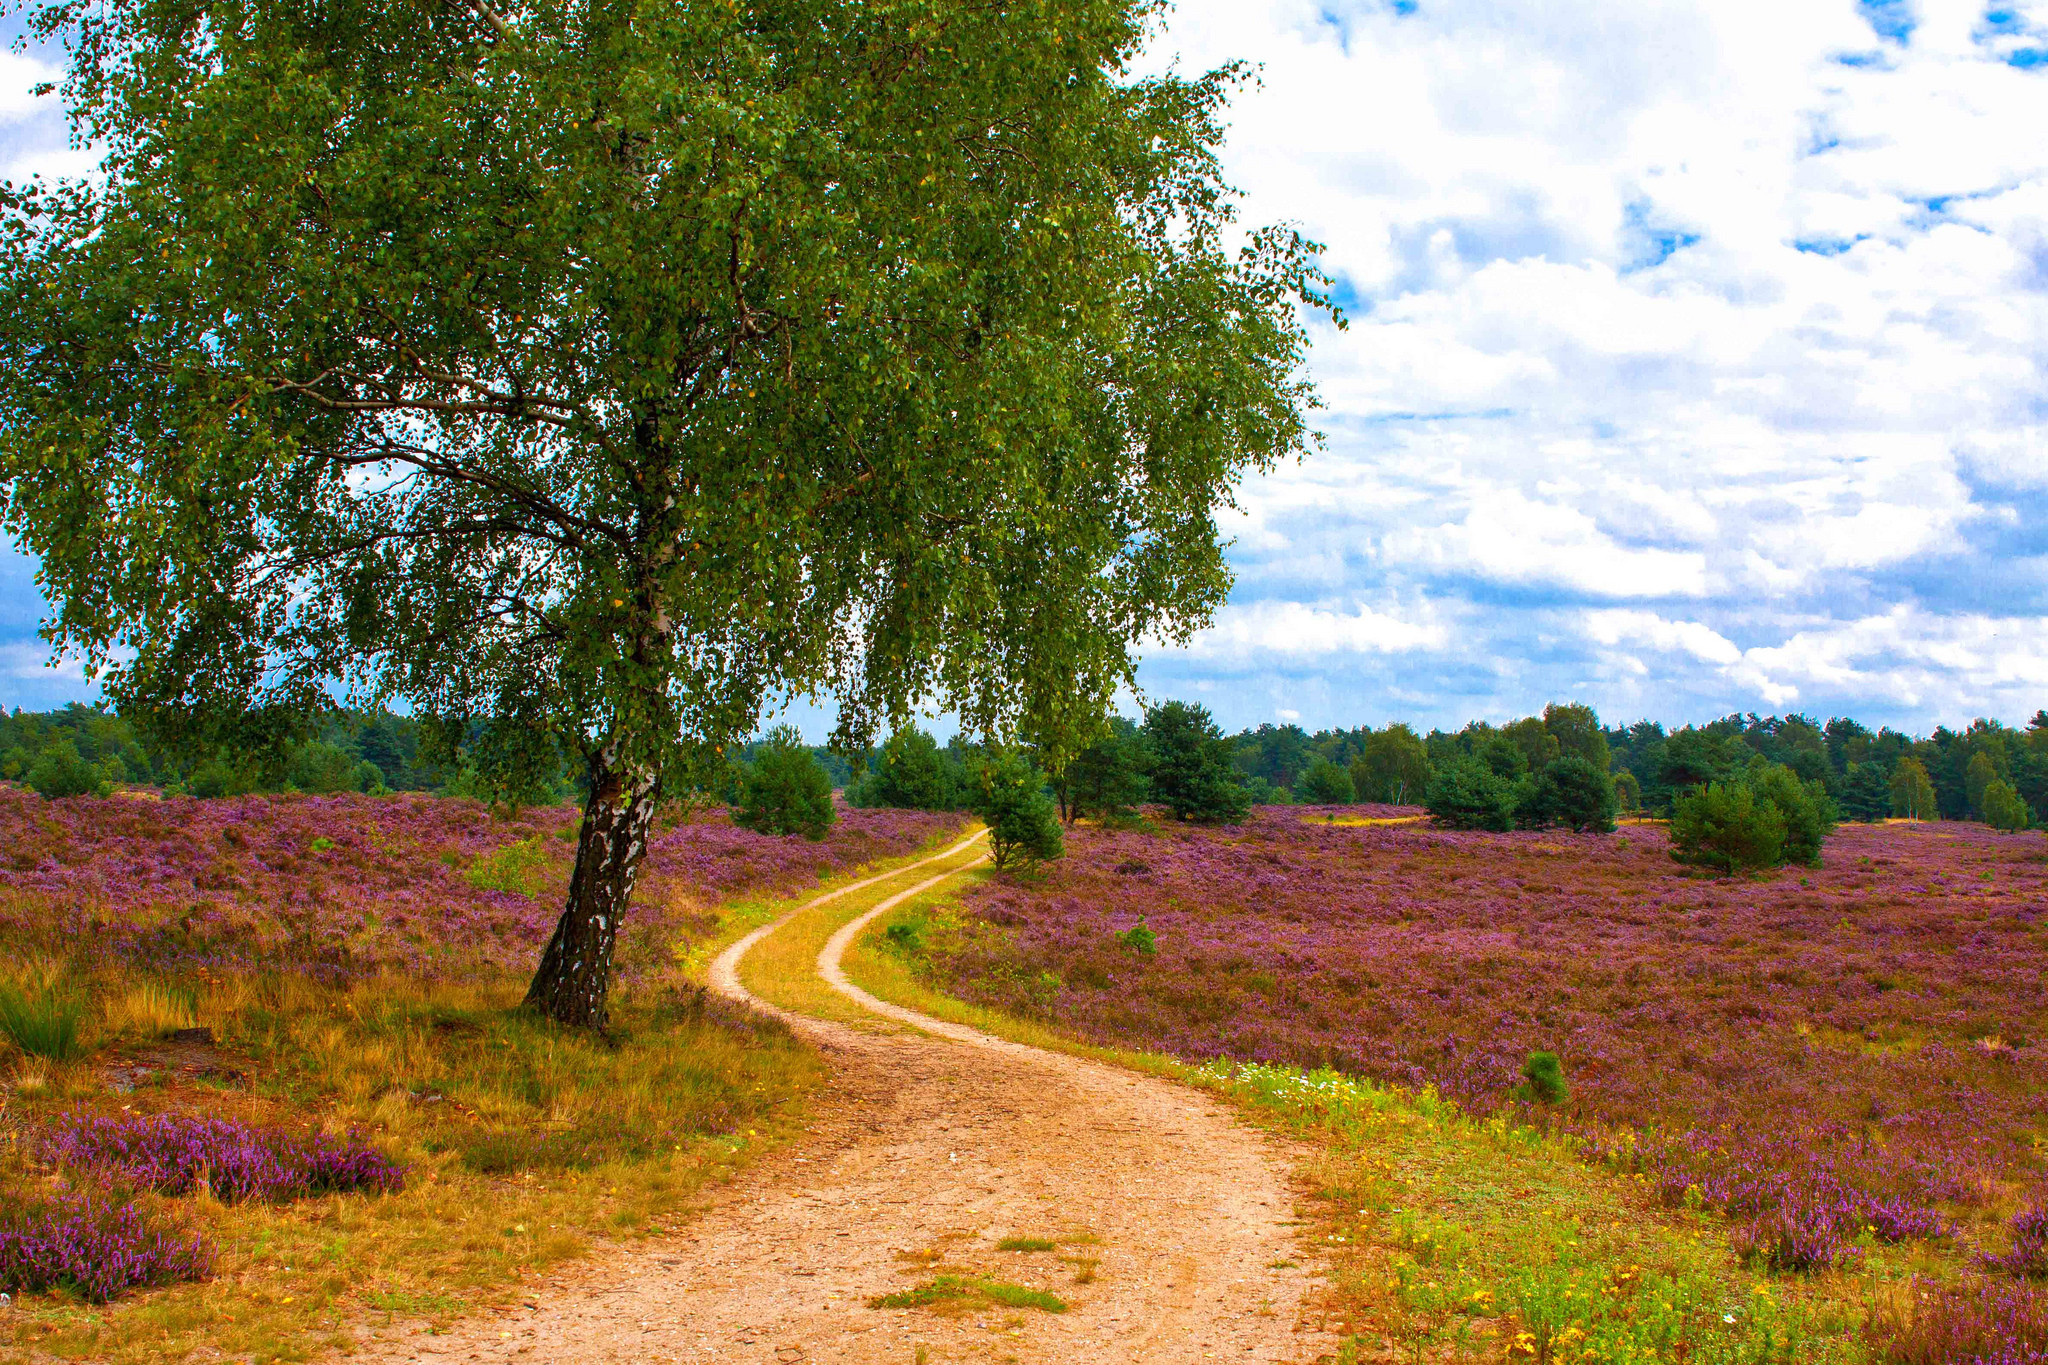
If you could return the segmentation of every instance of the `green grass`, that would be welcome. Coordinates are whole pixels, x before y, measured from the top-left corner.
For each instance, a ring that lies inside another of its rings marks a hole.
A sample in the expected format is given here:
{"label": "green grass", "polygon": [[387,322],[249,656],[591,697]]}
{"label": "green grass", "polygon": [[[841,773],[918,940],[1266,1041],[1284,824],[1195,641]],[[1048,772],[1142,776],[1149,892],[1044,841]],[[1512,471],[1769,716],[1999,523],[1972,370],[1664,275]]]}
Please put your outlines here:
{"label": "green grass", "polygon": [[981,1301],[1017,1308],[1029,1308],[1052,1313],[1065,1313],[1069,1305],[1055,1295],[1028,1287],[986,1278],[941,1275],[922,1286],[869,1299],[869,1307],[903,1309],[932,1307],[949,1304],[968,1306]]}
{"label": "green grass", "polygon": [[1059,1243],[1050,1239],[1023,1237],[1008,1237],[998,1241],[997,1251],[1020,1252],[1047,1252],[1055,1250]]}
{"label": "green grass", "polygon": [[[1198,1067],[1167,1057],[1092,1046],[1042,1024],[955,999],[933,989],[920,945],[943,936],[963,883],[883,916],[845,955],[848,977],[879,998],[1017,1041],[1086,1056],[1211,1090],[1254,1121],[1311,1144],[1303,1241],[1321,1253],[1333,1279],[1322,1322],[1344,1335],[1343,1363],[1376,1359],[1583,1361],[1630,1365],[1681,1358],[1699,1365],[1829,1365],[1868,1359],[1861,1337],[1866,1287],[1843,1277],[1777,1278],[1753,1274],[1736,1262],[1721,1218],[1656,1207],[1635,1181],[1579,1161],[1570,1142],[1499,1121],[1471,1119],[1430,1092],[1406,1092],[1335,1073],[1221,1063]],[[1912,1272],[1904,1251],[1872,1247],[1867,1252],[1879,1278],[1902,1279]]]}
{"label": "green grass", "polygon": [[25,1055],[59,1063],[72,1062],[84,1054],[81,1032],[89,1004],[84,996],[52,969],[28,967],[10,976],[0,976],[0,1035]]}

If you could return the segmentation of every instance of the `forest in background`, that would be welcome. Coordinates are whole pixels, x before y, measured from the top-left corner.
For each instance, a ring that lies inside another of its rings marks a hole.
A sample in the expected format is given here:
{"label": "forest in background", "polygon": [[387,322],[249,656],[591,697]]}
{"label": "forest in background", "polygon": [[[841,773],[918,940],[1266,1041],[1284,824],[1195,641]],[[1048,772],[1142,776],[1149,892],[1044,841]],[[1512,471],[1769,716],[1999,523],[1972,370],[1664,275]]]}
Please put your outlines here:
{"label": "forest in background", "polygon": [[[1533,771],[1564,752],[1580,754],[1617,776],[1627,805],[1666,810],[1674,793],[1734,775],[1757,755],[1824,785],[1849,818],[1874,819],[1893,813],[1905,762],[1924,772],[1934,814],[1947,819],[1982,818],[1984,793],[1999,781],[2017,791],[2037,820],[2048,807],[2048,710],[2038,711],[2023,730],[1987,718],[1919,737],[1845,718],[1736,714],[1670,731],[1656,721],[1606,728],[1589,707],[1565,704],[1505,725],[1474,722],[1459,730],[1422,733],[1403,723],[1310,732],[1297,725],[1264,724],[1226,737],[1232,762],[1254,803],[1362,801],[1418,805],[1432,773],[1500,736],[1522,748]],[[55,711],[0,713],[0,778],[61,795],[135,784],[204,797],[263,791],[422,791],[481,796],[474,779],[459,766],[433,760],[419,721],[387,712],[335,711],[313,736],[268,755],[176,755],[153,743],[130,722],[103,707],[75,703]],[[812,750],[834,784],[861,799],[860,778],[874,770],[875,751],[854,755],[813,745]],[[575,775],[565,767],[556,782],[555,800],[576,796]],[[942,751],[961,765],[974,748],[957,738]],[[1332,768],[1350,778],[1348,794],[1327,787]],[[744,764],[755,745],[734,756]]]}

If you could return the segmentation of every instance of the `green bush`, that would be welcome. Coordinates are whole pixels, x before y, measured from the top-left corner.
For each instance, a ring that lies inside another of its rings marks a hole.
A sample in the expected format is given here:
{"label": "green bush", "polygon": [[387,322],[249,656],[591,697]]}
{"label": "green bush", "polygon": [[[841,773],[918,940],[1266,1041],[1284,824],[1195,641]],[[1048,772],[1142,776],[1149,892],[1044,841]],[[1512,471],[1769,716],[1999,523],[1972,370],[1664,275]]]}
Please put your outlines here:
{"label": "green bush", "polygon": [[1150,757],[1141,733],[1127,720],[1112,717],[1110,733],[1083,750],[1074,760],[1064,776],[1070,813],[1076,817],[1092,815],[1111,820],[1132,816],[1148,798]]}
{"label": "green bush", "polygon": [[1129,929],[1115,934],[1114,937],[1123,948],[1146,956],[1156,955],[1157,947],[1157,936],[1142,918],[1136,925]]}
{"label": "green bush", "polygon": [[70,739],[61,739],[45,747],[27,772],[25,780],[30,788],[46,798],[57,799],[86,795],[105,797],[111,793],[111,784],[102,768],[83,759]]}
{"label": "green bush", "polygon": [[1683,864],[1703,867],[1724,875],[1740,870],[1778,866],[1784,861],[1786,834],[1785,818],[1771,801],[1761,799],[1746,783],[1712,783],[1675,799],[1670,829],[1673,859]]}
{"label": "green bush", "polygon": [[1424,807],[1437,822],[1451,829],[1505,831],[1513,826],[1516,801],[1515,787],[1480,759],[1463,759],[1443,765],[1431,780],[1425,794]]}
{"label": "green bush", "polygon": [[1486,767],[1497,777],[1510,782],[1528,773],[1530,768],[1527,751],[1513,739],[1504,734],[1495,733],[1482,739],[1473,750],[1472,756]]}
{"label": "green bush", "polygon": [[2027,803],[2009,783],[2001,779],[1995,779],[1986,786],[1981,798],[1986,823],[1994,828],[2006,832],[2018,832],[2029,828],[2032,823],[2032,815]]}
{"label": "green bush", "polygon": [[758,832],[777,835],[802,834],[813,840],[821,840],[836,820],[830,777],[792,727],[776,727],[743,773],[740,800],[732,815],[735,823]]}
{"label": "green bush", "polygon": [[1815,867],[1820,861],[1822,844],[1833,831],[1840,815],[1821,783],[1801,780],[1790,768],[1775,763],[1752,769],[1746,780],[1758,798],[1774,806],[1782,817],[1785,833],[1783,860]]}
{"label": "green bush", "polygon": [[1548,1051],[1536,1051],[1529,1054],[1521,1073],[1526,1084],[1519,1088],[1520,1097],[1530,1099],[1546,1104],[1558,1104],[1568,1097],[1569,1089],[1564,1077],[1560,1060],[1556,1054]]}
{"label": "green bush", "polygon": [[1354,800],[1354,786],[1349,771],[1326,758],[1318,757],[1298,781],[1296,792],[1297,798],[1306,804],[1317,805],[1351,804]]}
{"label": "green bush", "polygon": [[255,774],[248,768],[232,764],[220,756],[207,760],[192,770],[185,784],[188,793],[195,798],[211,799],[248,794],[257,786]]}
{"label": "green bush", "polygon": [[1043,776],[1033,764],[1013,752],[1006,752],[982,767],[976,812],[989,827],[994,866],[1000,869],[1037,864],[1063,857],[1063,838],[1056,808],[1046,789]]}
{"label": "green bush", "polygon": [[1531,781],[1518,800],[1516,822],[1530,827],[1561,825],[1578,832],[1610,832],[1615,828],[1616,796],[1613,781],[1588,760],[1572,753],[1550,761]]}
{"label": "green bush", "polygon": [[875,756],[872,770],[848,791],[849,802],[858,806],[932,810],[954,810],[965,804],[967,782],[957,760],[939,746],[933,737],[915,726],[906,726],[892,734]]}
{"label": "green bush", "polygon": [[1144,730],[1153,761],[1151,780],[1154,794],[1179,820],[1231,824],[1243,821],[1253,802],[1231,761],[1231,747],[1204,707],[1174,700],[1148,710]]}

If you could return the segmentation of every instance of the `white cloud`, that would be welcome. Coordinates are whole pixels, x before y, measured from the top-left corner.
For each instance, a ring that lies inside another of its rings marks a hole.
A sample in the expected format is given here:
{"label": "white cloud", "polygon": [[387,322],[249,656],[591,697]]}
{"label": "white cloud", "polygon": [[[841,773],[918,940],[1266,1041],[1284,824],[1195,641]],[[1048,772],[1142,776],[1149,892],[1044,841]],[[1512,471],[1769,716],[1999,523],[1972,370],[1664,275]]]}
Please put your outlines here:
{"label": "white cloud", "polygon": [[1212,628],[1203,632],[1187,649],[1192,657],[1210,659],[1241,659],[1250,656],[1283,656],[1296,659],[1360,652],[1394,653],[1443,648],[1450,637],[1444,624],[1434,621],[1410,621],[1360,605],[1351,610],[1293,602],[1270,601],[1224,607]]}
{"label": "white cloud", "polygon": [[74,658],[63,659],[53,666],[48,646],[39,642],[0,642],[0,676],[14,679],[47,682],[59,681],[84,685],[87,680],[82,660]]}
{"label": "white cloud", "polygon": [[[1238,56],[1261,63],[1262,85],[1235,102],[1227,169],[1248,194],[1247,221],[1294,220],[1329,247],[1325,262],[1355,299],[1349,331],[1320,330],[1312,367],[1329,404],[1330,451],[1249,486],[1237,565],[1258,612],[1228,617],[1193,657],[1294,668],[1315,656],[1289,622],[1288,604],[1400,600],[1403,621],[1458,620],[1457,649],[1409,644],[1404,670],[1436,669],[1450,706],[1479,693],[1511,711],[1580,684],[1663,714],[1658,690],[1687,704],[1786,705],[1859,698],[1931,724],[1937,707],[2006,704],[2031,684],[2025,613],[2048,609],[2048,543],[2028,539],[2043,509],[2020,500],[2048,490],[2048,145],[2038,136],[2048,70],[2007,63],[2013,52],[2048,48],[2048,3],[2001,7],[2017,17],[1989,27],[1982,4],[1925,0],[1905,41],[1880,36],[1854,1],[1672,0],[1393,5],[1380,0],[1182,0],[1154,50],[1192,71]],[[1896,675],[1846,652],[1868,636],[1911,662]],[[1600,605],[1680,602],[1682,613]],[[1979,562],[2001,536],[2012,552]]]}
{"label": "white cloud", "polygon": [[51,111],[55,106],[55,96],[37,97],[30,93],[37,85],[56,82],[62,74],[54,68],[23,53],[0,49],[0,122]]}

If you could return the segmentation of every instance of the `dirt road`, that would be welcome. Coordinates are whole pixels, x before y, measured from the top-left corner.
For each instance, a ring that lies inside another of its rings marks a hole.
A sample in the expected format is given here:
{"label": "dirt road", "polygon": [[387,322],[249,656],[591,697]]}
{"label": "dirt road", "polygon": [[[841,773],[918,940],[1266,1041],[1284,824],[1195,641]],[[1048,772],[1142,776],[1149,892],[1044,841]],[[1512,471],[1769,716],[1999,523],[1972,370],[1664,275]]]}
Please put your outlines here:
{"label": "dirt road", "polygon": [[[1078,1365],[1226,1360],[1301,1364],[1334,1357],[1335,1338],[1305,1325],[1318,1285],[1297,1244],[1287,1172],[1297,1155],[1240,1122],[1202,1093],[1093,1062],[1018,1045],[876,1001],[845,980],[838,958],[864,923],[930,883],[913,867],[894,874],[906,888],[834,934],[817,964],[827,981],[873,1013],[914,1028],[879,1033],[786,1015],[828,1054],[836,1076],[804,1141],[753,1170],[675,1238],[567,1272],[514,1321],[465,1323],[448,1336],[409,1339],[398,1358],[532,1362],[850,1362],[897,1365],[978,1361]],[[739,981],[740,958],[783,920],[733,945],[712,967],[713,990],[761,1006]],[[878,1296],[922,1292],[919,1306],[869,1306]]]}

